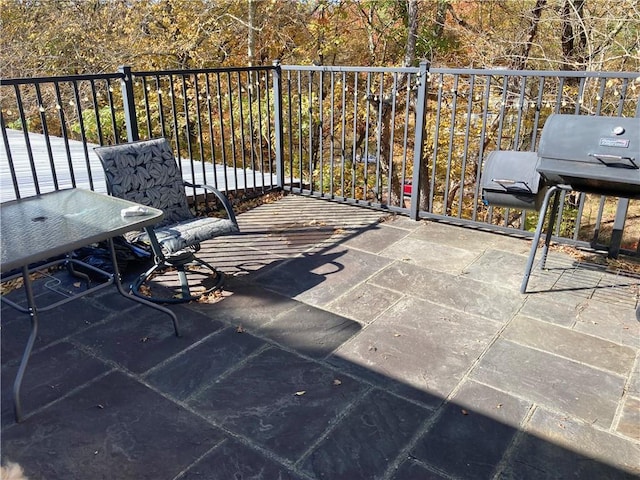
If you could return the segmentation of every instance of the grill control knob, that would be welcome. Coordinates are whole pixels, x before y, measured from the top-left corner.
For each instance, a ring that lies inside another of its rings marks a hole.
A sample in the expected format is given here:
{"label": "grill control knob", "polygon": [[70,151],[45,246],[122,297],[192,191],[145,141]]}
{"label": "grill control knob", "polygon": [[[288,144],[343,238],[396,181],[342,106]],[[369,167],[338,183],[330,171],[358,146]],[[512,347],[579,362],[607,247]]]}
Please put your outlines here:
{"label": "grill control knob", "polygon": [[617,126],[613,128],[612,133],[615,135],[622,135],[625,131],[624,127],[621,126]]}

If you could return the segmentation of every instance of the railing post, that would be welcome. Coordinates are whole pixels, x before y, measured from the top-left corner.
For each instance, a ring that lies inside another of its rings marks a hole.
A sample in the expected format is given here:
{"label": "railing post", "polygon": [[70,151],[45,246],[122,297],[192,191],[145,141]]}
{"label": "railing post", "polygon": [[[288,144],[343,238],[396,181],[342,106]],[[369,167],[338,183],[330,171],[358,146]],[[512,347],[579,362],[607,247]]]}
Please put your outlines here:
{"label": "railing post", "polygon": [[133,87],[133,80],[131,72],[131,67],[127,66],[118,66],[118,72],[122,74],[121,85],[123,104],[127,134],[127,138],[129,142],[135,141],[139,140],[139,136],[137,120],[135,107]]}
{"label": "railing post", "polygon": [[426,61],[420,61],[417,84],[418,90],[415,108],[416,114],[414,151],[410,214],[410,218],[414,220],[419,220],[420,202],[420,190],[423,166],[422,167],[424,146],[426,137],[425,128],[426,102],[427,97],[428,79],[429,63]]}
{"label": "railing post", "polygon": [[280,64],[280,60],[273,60],[273,88],[274,110],[275,153],[276,173],[276,179],[278,188],[282,189],[284,186],[284,171],[283,138],[283,123],[282,100],[282,70]]}

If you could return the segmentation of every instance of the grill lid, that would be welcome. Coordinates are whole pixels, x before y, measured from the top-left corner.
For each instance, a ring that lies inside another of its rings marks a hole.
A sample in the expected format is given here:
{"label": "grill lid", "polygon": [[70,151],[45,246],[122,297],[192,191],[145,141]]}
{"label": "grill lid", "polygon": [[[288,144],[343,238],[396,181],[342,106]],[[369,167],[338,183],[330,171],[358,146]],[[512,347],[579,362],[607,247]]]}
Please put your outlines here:
{"label": "grill lid", "polygon": [[633,118],[554,114],[547,119],[541,135],[538,153],[540,158],[537,169],[549,184],[568,184],[575,190],[624,197],[640,198],[640,118]]}

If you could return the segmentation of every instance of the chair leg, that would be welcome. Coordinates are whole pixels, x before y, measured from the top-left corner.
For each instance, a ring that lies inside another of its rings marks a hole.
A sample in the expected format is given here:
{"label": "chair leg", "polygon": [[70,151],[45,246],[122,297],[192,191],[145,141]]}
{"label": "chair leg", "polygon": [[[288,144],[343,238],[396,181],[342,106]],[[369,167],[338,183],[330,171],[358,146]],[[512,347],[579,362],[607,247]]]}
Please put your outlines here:
{"label": "chair leg", "polygon": [[[213,291],[221,289],[224,282],[224,275],[208,263],[192,255],[188,260],[183,258],[176,262],[172,263],[171,259],[167,259],[163,262],[155,264],[136,279],[131,285],[131,291],[133,295],[157,303],[184,303],[197,300]],[[160,297],[143,293],[140,289],[159,273],[174,267],[180,284],[179,288],[180,294],[169,297]],[[207,287],[202,291],[192,294],[189,284],[189,276],[199,275],[210,278],[215,276],[216,280],[214,284]],[[195,263],[206,268],[207,271],[188,270],[187,265]]]}
{"label": "chair leg", "polygon": [[190,298],[191,296],[186,273],[184,265],[181,265],[177,267],[178,272],[178,276],[180,281],[182,296],[182,298]]}

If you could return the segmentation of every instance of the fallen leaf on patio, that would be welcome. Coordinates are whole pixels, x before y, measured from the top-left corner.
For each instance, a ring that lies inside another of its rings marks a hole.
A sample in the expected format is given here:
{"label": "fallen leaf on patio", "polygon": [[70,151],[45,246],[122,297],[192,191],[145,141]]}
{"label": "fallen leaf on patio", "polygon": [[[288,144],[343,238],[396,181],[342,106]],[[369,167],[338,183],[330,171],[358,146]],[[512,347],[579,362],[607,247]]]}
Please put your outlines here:
{"label": "fallen leaf on patio", "polygon": [[81,282],[76,282],[72,284],[74,285],[73,286],[76,288],[80,288],[81,284]]}
{"label": "fallen leaf on patio", "polygon": [[305,394],[307,392],[305,391],[298,391],[297,393],[296,391],[294,395],[297,396],[301,396]]}
{"label": "fallen leaf on patio", "polygon": [[239,333],[245,333],[245,329],[240,325],[236,328],[236,332]]}
{"label": "fallen leaf on patio", "polygon": [[461,413],[464,415],[468,415],[469,414],[467,410],[463,409],[461,409]]}
{"label": "fallen leaf on patio", "polygon": [[332,383],[334,386],[338,386],[342,384],[341,380],[337,379],[334,379]]}

